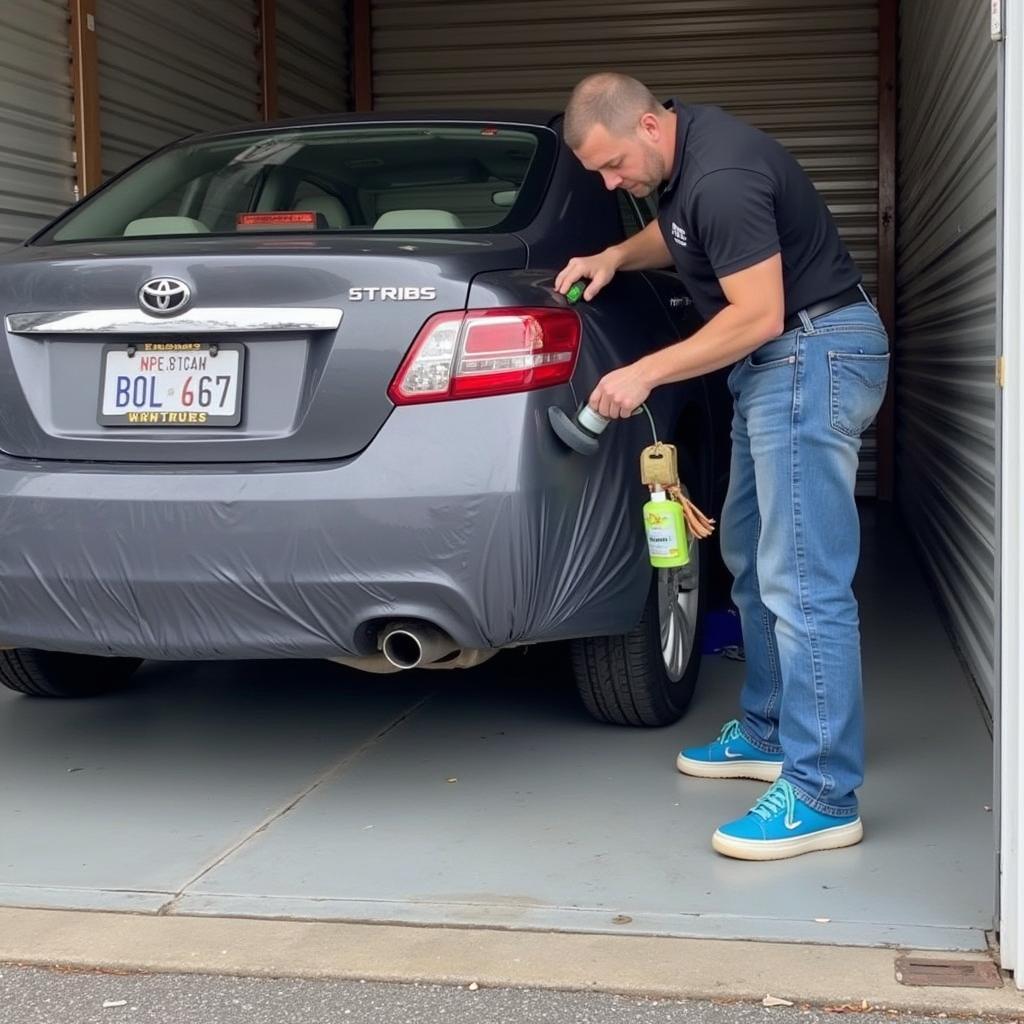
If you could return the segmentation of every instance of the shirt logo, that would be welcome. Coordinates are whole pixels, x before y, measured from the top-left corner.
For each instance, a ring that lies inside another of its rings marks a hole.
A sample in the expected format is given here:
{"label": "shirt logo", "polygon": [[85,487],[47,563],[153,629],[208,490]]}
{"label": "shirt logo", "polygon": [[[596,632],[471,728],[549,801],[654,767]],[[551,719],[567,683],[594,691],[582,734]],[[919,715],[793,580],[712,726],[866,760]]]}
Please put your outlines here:
{"label": "shirt logo", "polygon": [[685,230],[680,226],[674,222],[671,222],[671,228],[672,238],[675,243],[683,247],[687,247],[687,235]]}

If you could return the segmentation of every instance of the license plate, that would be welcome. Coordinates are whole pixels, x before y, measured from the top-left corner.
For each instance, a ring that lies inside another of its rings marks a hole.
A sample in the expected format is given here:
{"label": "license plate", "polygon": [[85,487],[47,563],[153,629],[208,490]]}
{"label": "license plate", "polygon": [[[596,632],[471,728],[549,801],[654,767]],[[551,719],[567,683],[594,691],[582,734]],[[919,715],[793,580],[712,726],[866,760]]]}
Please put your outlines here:
{"label": "license plate", "polygon": [[167,426],[171,427],[236,426],[240,423],[244,354],[244,348],[240,343],[141,342],[134,344],[104,346],[98,421],[103,426]]}

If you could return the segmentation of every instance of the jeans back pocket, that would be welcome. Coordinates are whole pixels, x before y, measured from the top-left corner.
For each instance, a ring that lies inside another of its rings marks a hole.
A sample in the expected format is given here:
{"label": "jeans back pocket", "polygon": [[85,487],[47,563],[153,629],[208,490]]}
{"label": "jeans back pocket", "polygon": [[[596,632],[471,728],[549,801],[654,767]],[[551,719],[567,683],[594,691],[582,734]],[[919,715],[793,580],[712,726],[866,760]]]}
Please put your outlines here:
{"label": "jeans back pocket", "polygon": [[884,399],[888,375],[890,358],[888,354],[868,354],[845,351],[830,351],[829,358],[831,416],[831,425],[834,430],[849,436],[858,437],[871,424],[878,412]]}

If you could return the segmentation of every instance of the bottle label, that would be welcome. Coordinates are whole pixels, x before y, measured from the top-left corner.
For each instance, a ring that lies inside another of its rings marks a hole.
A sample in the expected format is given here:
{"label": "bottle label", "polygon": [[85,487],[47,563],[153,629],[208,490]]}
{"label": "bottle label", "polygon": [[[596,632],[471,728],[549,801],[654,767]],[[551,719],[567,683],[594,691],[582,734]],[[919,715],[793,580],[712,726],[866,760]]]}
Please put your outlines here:
{"label": "bottle label", "polygon": [[652,558],[677,558],[680,552],[677,530],[671,513],[655,508],[648,508],[646,512],[647,528],[647,538],[649,553]]}
{"label": "bottle label", "polygon": [[648,532],[648,544],[650,556],[658,558],[674,558],[678,556],[679,550],[674,531],[659,530],[651,528]]}

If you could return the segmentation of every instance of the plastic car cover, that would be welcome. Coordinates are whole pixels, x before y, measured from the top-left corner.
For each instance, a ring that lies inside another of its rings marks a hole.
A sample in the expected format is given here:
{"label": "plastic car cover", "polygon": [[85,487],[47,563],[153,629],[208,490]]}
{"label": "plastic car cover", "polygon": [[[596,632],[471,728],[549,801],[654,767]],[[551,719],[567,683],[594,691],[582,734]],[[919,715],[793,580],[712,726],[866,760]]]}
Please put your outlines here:
{"label": "plastic car cover", "polygon": [[639,417],[610,427],[592,459],[567,451],[548,427],[547,408],[554,400],[570,411],[576,403],[568,388],[489,400],[487,417],[473,401],[396,409],[366,454],[345,464],[181,467],[73,465],[0,458],[0,645],[165,659],[363,655],[375,652],[383,623],[411,618],[434,624],[469,649],[623,631],[639,619],[650,580],[639,513],[645,495],[637,477],[635,456],[651,435]]}

